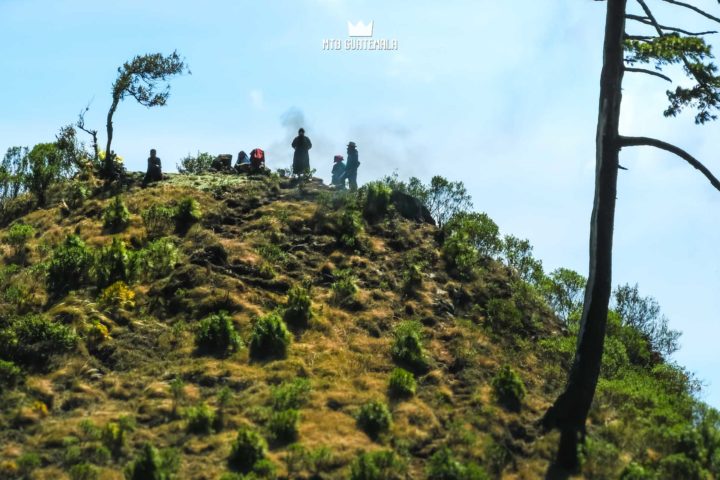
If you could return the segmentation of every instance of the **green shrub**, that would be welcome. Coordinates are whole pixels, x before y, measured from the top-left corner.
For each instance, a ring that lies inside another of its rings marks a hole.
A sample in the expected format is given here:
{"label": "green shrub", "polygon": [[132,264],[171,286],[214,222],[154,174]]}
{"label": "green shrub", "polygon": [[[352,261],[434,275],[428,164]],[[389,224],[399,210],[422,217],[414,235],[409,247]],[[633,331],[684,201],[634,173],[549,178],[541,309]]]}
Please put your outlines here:
{"label": "green shrub", "polygon": [[502,247],[502,241],[499,235],[499,229],[497,225],[487,214],[478,212],[458,212],[452,216],[449,220],[443,227],[443,232],[447,238],[459,233],[464,236],[467,242],[472,245],[481,256],[489,256],[493,257],[499,254]]}
{"label": "green shrub", "polygon": [[392,419],[390,411],[385,403],[378,401],[371,401],[361,406],[360,410],[357,417],[357,424],[370,438],[375,439],[381,434],[388,431],[392,423]]}
{"label": "green shrub", "polygon": [[88,281],[90,270],[93,264],[93,257],[91,252],[86,246],[84,242],[76,235],[69,235],[63,243],[54,249],[49,262],[47,272],[47,286],[49,291],[55,294],[62,294],[81,287]]}
{"label": "green shrub", "polygon": [[100,438],[102,443],[112,454],[116,458],[121,456],[127,440],[127,433],[133,429],[133,422],[127,417],[123,417],[117,422],[110,422],[105,425],[100,434]]}
{"label": "green shrub", "polygon": [[[9,389],[13,388],[22,382],[23,378],[22,370],[12,362],[3,360],[0,359],[0,392],[5,391],[4,389]],[[0,338],[2,338],[1,334]]]}
{"label": "green shrub", "polygon": [[416,293],[416,291],[422,287],[423,278],[422,265],[418,263],[409,263],[404,270],[402,276],[402,291],[407,295],[412,295]]}
{"label": "green shrub", "polygon": [[511,333],[517,333],[522,331],[524,327],[522,313],[517,306],[513,299],[496,299],[489,300],[486,306],[486,312],[487,324],[491,331],[500,335],[507,335]]}
{"label": "green shrub", "polygon": [[308,400],[311,388],[310,383],[306,378],[297,378],[291,381],[284,382],[277,386],[271,388],[271,401],[273,409],[277,411],[292,409],[298,409],[305,405]]}
{"label": "green shrub", "polygon": [[74,465],[68,470],[68,474],[71,480],[98,480],[100,477],[100,469],[94,465],[87,463],[79,463]]}
{"label": "green shrub", "polygon": [[175,219],[178,230],[185,231],[193,224],[199,221],[202,217],[202,213],[199,202],[195,198],[186,197],[181,200],[176,209],[175,215]]}
{"label": "green shrub", "polygon": [[175,450],[167,450],[159,451],[149,443],[145,443],[135,460],[131,462],[126,469],[125,476],[127,480],[169,480],[173,477],[173,473],[179,468],[179,456]]}
{"label": "green shrub", "polygon": [[518,374],[510,367],[505,364],[500,370],[496,376],[492,380],[491,384],[496,398],[500,404],[513,411],[519,411],[523,400],[526,394],[526,390],[524,384]]}
{"label": "green shrub", "polygon": [[42,462],[39,455],[33,452],[25,452],[15,461],[22,473],[26,474],[26,478],[30,477],[29,475],[32,471],[40,466]]}
{"label": "green shrub", "polygon": [[390,187],[381,182],[370,182],[364,186],[363,211],[363,216],[368,220],[373,221],[387,214],[389,209],[392,191]]}
{"label": "green shrub", "polygon": [[175,225],[175,210],[164,205],[154,204],[145,210],[141,214],[148,237],[152,239],[161,238],[171,234]]}
{"label": "green shrub", "polygon": [[250,351],[250,356],[255,359],[272,358],[285,358],[291,339],[291,335],[280,315],[275,311],[257,319],[254,325],[249,343]]}
{"label": "green shrub", "polygon": [[101,287],[106,287],[116,282],[121,281],[129,284],[133,280],[136,266],[133,253],[127,250],[125,243],[117,237],[114,237],[111,244],[102,247],[96,259],[95,268],[98,284]]}
{"label": "green shrub", "polygon": [[184,412],[187,420],[187,424],[186,428],[188,432],[199,434],[208,434],[212,433],[215,417],[214,412],[204,403],[194,407],[190,407]]}
{"label": "green shrub", "polygon": [[362,218],[358,211],[350,208],[346,208],[339,214],[338,231],[338,241],[340,245],[350,249],[356,250],[361,248],[363,245],[362,236],[364,232],[364,228]]}
{"label": "green shrub", "polygon": [[655,480],[655,475],[648,471],[642,466],[636,463],[629,463],[622,472],[620,476],[620,480]]}
{"label": "green shrub", "polygon": [[195,156],[189,154],[181,160],[177,167],[180,174],[200,174],[208,171],[215,157],[211,154],[207,152],[198,152]]}
{"label": "green shrub", "polygon": [[120,195],[113,198],[103,212],[102,216],[104,228],[113,233],[117,233],[123,231],[129,226],[130,220],[130,213]]}
{"label": "green shrub", "polygon": [[275,441],[282,443],[289,443],[295,441],[298,436],[299,411],[294,409],[289,409],[287,410],[277,411],[272,414],[268,422],[267,427],[270,434]]}
{"label": "green shrub", "polygon": [[391,397],[396,398],[405,398],[414,396],[416,391],[416,382],[413,374],[401,368],[395,368],[392,373],[389,380],[389,392]]}
{"label": "green shrub", "polygon": [[392,358],[400,365],[414,372],[421,372],[427,370],[428,364],[422,341],[422,326],[419,322],[413,321],[405,321],[400,323],[394,332],[394,342],[391,350]]}
{"label": "green shrub", "polygon": [[399,480],[405,478],[407,467],[405,463],[392,451],[377,451],[373,452],[363,452],[355,459],[351,465],[351,469],[350,480]]}
{"label": "green shrub", "polygon": [[219,312],[219,313],[211,315],[201,321],[195,335],[195,344],[200,352],[210,353],[221,356],[226,356],[240,349],[242,345],[241,339],[229,315],[225,312]]}
{"label": "green shrub", "polygon": [[75,348],[77,341],[77,336],[73,328],[51,321],[42,315],[30,315],[19,317],[12,321],[8,327],[0,331],[0,357],[23,365],[34,366],[41,366],[46,365],[51,356],[68,352]]}
{"label": "green shrub", "polygon": [[331,288],[333,295],[333,302],[337,305],[345,305],[354,300],[358,290],[356,283],[356,279],[351,270],[347,269],[347,270],[336,270],[333,275],[335,279],[331,286]]}
{"label": "green shrub", "polygon": [[288,298],[283,315],[284,320],[288,325],[301,328],[307,327],[313,315],[311,304],[311,292],[310,287],[295,285],[288,291]]}
{"label": "green shrub", "polygon": [[479,257],[477,249],[473,245],[469,237],[465,232],[454,232],[445,239],[442,248],[442,253],[450,272],[465,280],[474,278],[476,274],[476,269],[479,263]]}
{"label": "green shrub", "polygon": [[230,465],[244,472],[252,470],[258,462],[264,460],[267,452],[267,444],[260,434],[248,427],[240,427],[236,438],[232,445],[229,460]]}
{"label": "green shrub", "polygon": [[179,260],[179,250],[173,241],[168,238],[161,238],[150,243],[137,254],[137,270],[146,280],[153,280],[167,276],[174,270]]}
{"label": "green shrub", "polygon": [[444,447],[431,456],[427,469],[427,478],[430,480],[489,480],[490,478],[482,468],[472,463],[468,464],[464,464],[454,458],[451,451],[446,447]]}
{"label": "green shrub", "polygon": [[676,453],[664,457],[660,462],[659,466],[660,478],[691,480],[702,480],[707,478],[700,464],[681,453]]}
{"label": "green shrub", "polygon": [[22,223],[14,223],[8,230],[3,240],[7,244],[13,248],[14,256],[24,262],[26,257],[25,253],[28,240],[32,238],[35,234],[35,229],[30,225]]}

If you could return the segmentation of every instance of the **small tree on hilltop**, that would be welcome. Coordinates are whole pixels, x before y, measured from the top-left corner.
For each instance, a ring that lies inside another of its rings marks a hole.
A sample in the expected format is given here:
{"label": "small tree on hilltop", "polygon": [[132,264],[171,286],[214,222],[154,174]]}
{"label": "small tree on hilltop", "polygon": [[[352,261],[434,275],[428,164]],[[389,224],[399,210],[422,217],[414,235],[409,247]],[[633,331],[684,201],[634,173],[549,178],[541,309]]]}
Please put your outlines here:
{"label": "small tree on hilltop", "polygon": [[171,76],[183,73],[188,69],[176,51],[171,54],[166,56],[161,53],[138,55],[118,68],[118,76],[112,86],[112,103],[107,115],[107,134],[106,153],[103,168],[103,177],[109,180],[113,180],[115,169],[115,160],[111,149],[113,137],[113,116],[120,102],[130,95],[143,106],[152,107],[165,105],[169,96],[170,85],[166,83],[160,92],[158,90],[160,82],[164,82]]}

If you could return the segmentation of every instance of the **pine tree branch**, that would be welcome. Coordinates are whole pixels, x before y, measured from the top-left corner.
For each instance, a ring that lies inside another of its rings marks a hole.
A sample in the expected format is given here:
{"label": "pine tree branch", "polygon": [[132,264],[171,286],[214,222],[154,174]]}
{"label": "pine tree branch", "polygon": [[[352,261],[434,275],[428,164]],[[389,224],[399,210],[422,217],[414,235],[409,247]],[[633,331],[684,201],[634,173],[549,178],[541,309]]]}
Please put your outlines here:
{"label": "pine tree branch", "polygon": [[624,70],[627,72],[631,72],[642,73],[658,77],[663,79],[671,83],[672,83],[672,79],[669,77],[661,73],[646,69],[629,67],[625,67]]}
{"label": "pine tree branch", "polygon": [[[715,31],[691,32],[680,28],[667,26],[658,24],[650,14],[645,17],[627,13],[626,18],[632,20],[648,25],[654,26],[658,29],[660,34],[664,35],[664,31],[669,31],[684,34],[690,36],[699,36],[719,33]],[[642,0],[638,0],[639,4]],[[640,4],[643,5],[644,1]],[[649,10],[645,13],[649,13]]]}
{"label": "pine tree branch", "polygon": [[699,161],[691,155],[682,149],[676,146],[663,141],[647,137],[633,137],[619,136],[620,147],[643,146],[650,146],[667,151],[676,155],[687,161],[690,165],[699,170],[710,182],[716,189],[720,191],[720,181]]}
{"label": "pine tree branch", "polygon": [[714,16],[706,12],[699,8],[689,4],[675,0],[662,0],[664,2],[684,7],[694,11],[705,17],[718,23],[720,23],[720,18]]}

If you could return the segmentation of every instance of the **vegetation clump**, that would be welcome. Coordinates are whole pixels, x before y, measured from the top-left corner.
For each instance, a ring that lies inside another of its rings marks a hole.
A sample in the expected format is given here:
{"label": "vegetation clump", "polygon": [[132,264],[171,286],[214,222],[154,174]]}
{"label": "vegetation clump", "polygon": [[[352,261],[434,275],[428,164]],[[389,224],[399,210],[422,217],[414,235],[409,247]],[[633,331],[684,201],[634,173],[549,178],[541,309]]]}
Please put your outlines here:
{"label": "vegetation clump", "polygon": [[283,315],[283,319],[288,325],[300,328],[307,327],[313,315],[312,311],[311,290],[309,286],[299,285],[294,285],[288,293],[288,298]]}
{"label": "vegetation clump", "polygon": [[238,431],[236,438],[232,443],[229,461],[231,466],[238,469],[243,472],[248,472],[257,466],[257,464],[265,459],[267,452],[267,443],[258,432],[246,426],[242,426]]}
{"label": "vegetation clump", "polygon": [[526,393],[526,388],[519,375],[509,365],[504,365],[491,382],[495,396],[501,404],[510,410],[515,411],[519,411]]}
{"label": "vegetation clump", "polygon": [[377,439],[383,433],[387,432],[392,424],[392,417],[387,405],[379,401],[371,401],[362,405],[357,416],[357,421],[358,427],[362,429],[370,438]]}
{"label": "vegetation clump", "polygon": [[291,341],[291,335],[286,326],[282,318],[278,312],[272,312],[257,319],[254,324],[249,343],[250,355],[254,359],[277,358],[282,358],[286,356],[289,345]]}
{"label": "vegetation clump", "polygon": [[399,399],[411,397],[415,395],[416,389],[416,381],[414,375],[410,372],[401,368],[395,368],[390,376],[388,389],[391,397]]}
{"label": "vegetation clump", "polygon": [[239,350],[242,345],[242,341],[234,325],[230,316],[225,312],[219,312],[219,313],[211,315],[202,320],[199,325],[195,335],[195,344],[199,351],[203,353],[209,353],[220,356],[227,356]]}
{"label": "vegetation clump", "polygon": [[70,235],[65,238],[64,242],[53,250],[47,269],[47,286],[49,291],[58,295],[77,289],[84,285],[88,282],[91,268],[93,264],[93,254],[78,235]]}
{"label": "vegetation clump", "polygon": [[104,228],[113,233],[117,233],[126,229],[130,223],[130,213],[125,203],[120,195],[116,195],[110,202],[104,211],[102,216]]}
{"label": "vegetation clump", "polygon": [[422,334],[422,326],[419,322],[413,321],[404,321],[397,326],[394,332],[394,340],[391,352],[393,360],[403,367],[415,372],[422,372],[428,369],[428,364],[427,356],[423,347]]}

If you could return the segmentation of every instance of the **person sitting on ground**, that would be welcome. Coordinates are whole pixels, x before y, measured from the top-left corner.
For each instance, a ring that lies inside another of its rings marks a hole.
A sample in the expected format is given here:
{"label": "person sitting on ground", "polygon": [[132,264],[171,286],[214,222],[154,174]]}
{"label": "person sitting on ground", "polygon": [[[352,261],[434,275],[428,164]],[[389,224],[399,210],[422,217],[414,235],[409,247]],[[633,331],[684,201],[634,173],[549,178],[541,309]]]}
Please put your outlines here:
{"label": "person sitting on ground", "polygon": [[355,142],[351,141],[347,147],[347,152],[348,156],[347,165],[345,171],[345,177],[348,181],[349,187],[351,191],[357,191],[357,171],[360,164],[358,157],[358,153],[357,148]]}
{"label": "person sitting on ground", "polygon": [[239,151],[237,160],[235,168],[238,173],[249,173],[251,168],[251,162],[250,157],[243,151]]}
{"label": "person sitting on ground", "polygon": [[255,148],[257,149],[252,150],[250,154],[251,169],[251,173],[268,173],[268,170],[265,166],[265,154],[263,150],[259,148]]}
{"label": "person sitting on ground", "polygon": [[293,163],[293,175],[301,175],[308,174],[310,171],[309,150],[312,148],[312,144],[309,138],[305,136],[305,132],[304,128],[300,128],[298,132],[298,136],[294,139],[291,145],[294,150]]}
{"label": "person sitting on ground", "polygon": [[331,182],[334,187],[338,189],[345,189],[345,176],[346,167],[343,160],[343,156],[339,155],[335,155],[334,160],[334,165],[332,169],[332,178]]}
{"label": "person sitting on ground", "polygon": [[157,157],[155,149],[150,149],[150,156],[147,161],[147,169],[146,174],[143,180],[143,185],[147,185],[148,183],[153,182],[161,181],[163,178],[162,174],[161,159]]}

